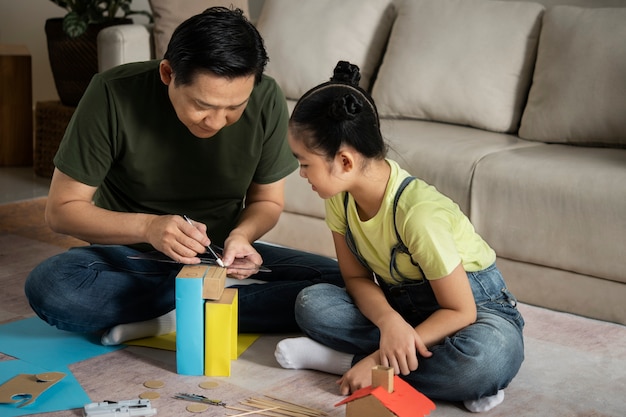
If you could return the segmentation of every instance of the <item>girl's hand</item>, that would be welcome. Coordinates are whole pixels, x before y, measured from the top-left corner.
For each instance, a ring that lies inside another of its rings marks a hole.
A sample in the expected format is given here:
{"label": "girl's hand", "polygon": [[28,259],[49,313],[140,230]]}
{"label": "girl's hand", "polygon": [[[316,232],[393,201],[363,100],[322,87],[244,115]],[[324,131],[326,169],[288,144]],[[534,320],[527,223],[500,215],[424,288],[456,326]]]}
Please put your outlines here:
{"label": "girl's hand", "polygon": [[418,368],[418,353],[424,357],[430,357],[432,354],[427,348],[414,328],[399,315],[393,315],[380,325],[381,336],[379,353],[380,357],[380,364],[384,366],[393,368],[395,374],[407,375]]}
{"label": "girl's hand", "polygon": [[349,395],[357,390],[372,385],[372,368],[380,364],[377,359],[378,357],[378,351],[361,360],[356,364],[337,381],[340,388],[341,395]]}

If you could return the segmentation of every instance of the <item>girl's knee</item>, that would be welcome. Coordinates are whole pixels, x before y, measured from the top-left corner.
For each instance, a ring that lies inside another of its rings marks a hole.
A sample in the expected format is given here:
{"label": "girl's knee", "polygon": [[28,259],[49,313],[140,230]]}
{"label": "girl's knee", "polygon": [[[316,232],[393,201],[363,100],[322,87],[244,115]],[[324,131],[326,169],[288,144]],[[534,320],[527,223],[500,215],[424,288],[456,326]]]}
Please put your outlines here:
{"label": "girl's knee", "polygon": [[294,309],[296,321],[302,330],[314,329],[328,324],[330,318],[342,316],[335,313],[338,309],[342,309],[346,304],[352,304],[344,289],[331,284],[321,283],[304,288],[297,296]]}

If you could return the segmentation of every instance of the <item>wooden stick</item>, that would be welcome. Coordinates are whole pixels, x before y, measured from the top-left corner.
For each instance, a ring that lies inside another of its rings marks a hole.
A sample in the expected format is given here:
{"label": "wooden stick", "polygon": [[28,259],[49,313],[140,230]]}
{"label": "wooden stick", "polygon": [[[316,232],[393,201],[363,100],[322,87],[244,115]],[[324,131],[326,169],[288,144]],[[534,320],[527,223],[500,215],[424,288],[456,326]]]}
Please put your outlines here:
{"label": "wooden stick", "polygon": [[316,414],[324,416],[328,415],[327,413],[321,410],[316,409],[296,404],[288,401],[265,395],[265,397],[269,398],[272,400],[278,401],[295,406],[299,408],[309,410],[314,413],[318,413]]}
{"label": "wooden stick", "polygon": [[314,417],[317,415],[312,415],[307,412],[303,412],[303,410],[292,406],[287,406],[275,402],[259,400],[260,399],[250,399],[246,404],[253,407],[264,407],[277,406],[280,408],[275,412],[293,417]]}
{"label": "wooden stick", "polygon": [[279,408],[278,413],[294,417],[318,417],[324,415],[324,412],[300,406],[296,404],[285,402],[281,400],[272,401],[258,398],[249,398],[244,405],[255,407],[269,407],[278,406]]}
{"label": "wooden stick", "polygon": [[229,414],[228,416],[232,417],[236,417],[254,414],[258,414],[267,411],[278,409],[280,407],[271,407],[273,408],[269,408],[258,410],[254,410],[238,414]]}
{"label": "wooden stick", "polygon": [[[257,413],[262,415],[274,417],[282,417],[282,416],[272,411],[260,411],[256,410]],[[250,410],[233,406],[230,406],[226,405],[225,408],[239,411],[243,411],[247,412],[250,411]]]}
{"label": "wooden stick", "polygon": [[[270,412],[264,415],[269,415],[277,417],[281,417],[285,416],[292,417],[310,417],[309,415],[297,413],[292,411],[282,409],[279,407]],[[242,404],[251,407],[260,408],[264,408],[268,406],[259,403],[251,402],[242,402]]]}
{"label": "wooden stick", "polygon": [[258,398],[254,398],[250,400],[256,401],[263,404],[268,404],[279,405],[282,409],[294,411],[309,415],[318,416],[326,414],[319,410],[317,410],[291,403],[281,400],[271,400],[273,401]]}

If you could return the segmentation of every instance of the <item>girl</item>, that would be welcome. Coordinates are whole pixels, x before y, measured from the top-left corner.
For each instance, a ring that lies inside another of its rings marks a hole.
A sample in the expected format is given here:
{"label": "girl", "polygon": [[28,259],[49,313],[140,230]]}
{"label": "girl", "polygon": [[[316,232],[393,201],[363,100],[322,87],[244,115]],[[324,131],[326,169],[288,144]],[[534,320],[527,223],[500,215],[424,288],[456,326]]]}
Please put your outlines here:
{"label": "girl", "polygon": [[300,165],[300,174],[325,201],[326,222],[331,229],[345,289],[328,284],[319,284],[306,288],[299,294],[296,304],[296,320],[307,337],[282,340],[277,346],[275,356],[282,367],[297,369],[313,369],[343,375],[338,382],[343,396],[371,384],[371,368],[377,365],[388,366],[419,391],[434,399],[462,402],[472,412],[487,411],[503,401],[503,390],[517,373],[523,360],[523,319],[495,264],[496,254],[475,231],[468,219],[451,200],[423,181],[412,177],[395,162],[387,158],[376,107],[372,99],[359,85],[359,67],[340,61],[330,82],[319,85],[302,96],[292,114],[289,126],[289,144]]}

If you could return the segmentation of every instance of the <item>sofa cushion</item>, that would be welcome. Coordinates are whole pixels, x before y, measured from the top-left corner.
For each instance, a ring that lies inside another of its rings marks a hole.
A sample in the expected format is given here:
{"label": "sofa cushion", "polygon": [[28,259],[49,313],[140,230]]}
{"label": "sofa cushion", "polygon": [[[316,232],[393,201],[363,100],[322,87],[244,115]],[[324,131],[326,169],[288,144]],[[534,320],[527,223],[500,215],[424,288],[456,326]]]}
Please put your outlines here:
{"label": "sofa cushion", "polygon": [[503,133],[489,132],[465,126],[415,120],[382,119],[381,129],[389,145],[389,157],[395,160],[410,173],[424,180],[455,201],[466,215],[470,215],[473,210],[470,205],[470,200],[474,170],[481,160],[491,154],[521,147],[532,147],[549,146],[536,142],[524,141],[514,135]]}
{"label": "sofa cushion", "polygon": [[329,79],[337,62],[341,60],[346,60],[361,67],[361,86],[368,88],[383,51],[393,19],[393,10],[390,0],[326,0],[304,1],[282,0],[265,0],[257,25],[259,30],[265,41],[270,59],[267,69],[267,74],[275,78],[283,90],[287,98],[296,99],[312,87]]}
{"label": "sofa cushion", "polygon": [[487,0],[405,0],[398,5],[397,18],[394,24],[387,49],[373,91],[381,116],[414,118],[466,125],[498,132],[512,132],[517,130],[524,103],[529,87],[544,6],[530,2],[507,2]]}
{"label": "sofa cushion", "polygon": [[513,149],[492,154],[482,159],[476,168],[472,183],[472,222],[478,231],[501,257],[626,283],[623,265],[626,258],[626,171],[626,149],[592,148],[534,142],[542,146]]}
{"label": "sofa cushion", "polygon": [[174,31],[178,25],[188,18],[201,12],[210,7],[219,6],[241,8],[248,17],[248,0],[180,0],[176,1],[166,0],[149,0],[150,5],[154,19],[154,35],[155,57],[160,60],[166,51],[170,39]]}
{"label": "sofa cushion", "polygon": [[531,140],[585,145],[626,146],[626,8],[605,8],[593,9],[568,6],[556,6],[546,11],[539,47],[533,83],[519,132],[521,137]]}

